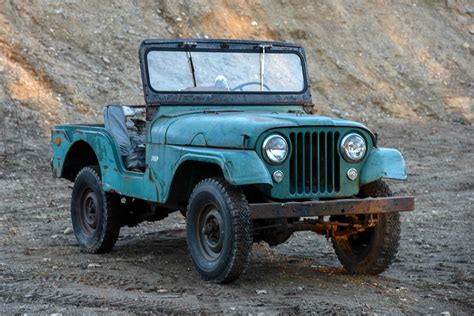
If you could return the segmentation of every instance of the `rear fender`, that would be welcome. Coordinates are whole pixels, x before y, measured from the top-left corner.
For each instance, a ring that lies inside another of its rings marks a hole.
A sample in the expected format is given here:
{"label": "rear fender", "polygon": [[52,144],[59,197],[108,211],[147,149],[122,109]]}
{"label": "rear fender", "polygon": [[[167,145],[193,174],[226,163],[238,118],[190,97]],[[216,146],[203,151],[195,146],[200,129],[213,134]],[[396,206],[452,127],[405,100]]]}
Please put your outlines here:
{"label": "rear fender", "polygon": [[[117,146],[113,138],[104,128],[91,126],[70,126],[62,129],[58,128],[59,132],[54,131],[54,136],[61,139],[60,146],[53,145],[53,172],[58,177],[64,177],[64,165],[79,157],[69,155],[71,149],[78,143],[84,143],[88,145],[94,153],[101,172],[102,188],[105,191],[155,202],[159,201],[159,194],[161,190],[159,182],[155,180],[148,169],[144,173],[132,171],[126,169]],[[78,160],[78,164],[83,163]],[[74,181],[74,177],[69,180]]]}

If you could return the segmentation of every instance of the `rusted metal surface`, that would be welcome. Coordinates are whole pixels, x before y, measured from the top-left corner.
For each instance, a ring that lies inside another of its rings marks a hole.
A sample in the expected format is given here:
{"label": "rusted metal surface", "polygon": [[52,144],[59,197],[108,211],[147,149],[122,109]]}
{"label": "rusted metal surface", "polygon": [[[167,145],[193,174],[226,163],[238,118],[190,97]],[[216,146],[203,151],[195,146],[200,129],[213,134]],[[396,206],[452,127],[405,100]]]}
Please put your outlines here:
{"label": "rusted metal surface", "polygon": [[293,202],[281,203],[256,203],[250,204],[250,215],[252,219],[288,218],[295,217],[308,217],[338,215],[370,214],[411,211],[414,211],[414,198],[410,196],[404,196],[400,197],[388,197],[357,199],[344,199],[321,201]]}
{"label": "rusted metal surface", "polygon": [[369,214],[367,220],[364,222],[360,222],[356,217],[355,223],[349,223],[334,221],[326,221],[309,219],[305,219],[302,221],[295,222],[288,226],[288,230],[292,233],[298,231],[312,231],[318,234],[326,235],[327,238],[345,238],[350,235],[356,234],[377,225],[378,221],[377,215]]}

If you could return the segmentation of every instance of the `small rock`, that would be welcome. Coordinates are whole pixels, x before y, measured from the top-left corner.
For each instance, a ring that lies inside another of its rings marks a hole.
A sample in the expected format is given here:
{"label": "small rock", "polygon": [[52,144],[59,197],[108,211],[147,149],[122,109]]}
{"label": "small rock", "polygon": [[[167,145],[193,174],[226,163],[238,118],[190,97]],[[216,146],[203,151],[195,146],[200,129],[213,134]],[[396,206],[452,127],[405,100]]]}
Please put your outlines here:
{"label": "small rock", "polygon": [[157,293],[162,294],[168,293],[168,290],[166,289],[159,289],[158,288]]}
{"label": "small rock", "polygon": [[340,114],[339,115],[343,114],[343,112],[337,109],[334,108],[330,110],[332,111],[332,112],[336,114]]}
{"label": "small rock", "polygon": [[59,267],[57,265],[53,265],[52,268],[53,270],[57,270]]}
{"label": "small rock", "polygon": [[87,268],[89,269],[90,268],[100,268],[101,266],[100,264],[96,263],[89,263]]}
{"label": "small rock", "polygon": [[463,44],[463,46],[465,49],[469,49],[470,48],[470,44],[466,42]]}
{"label": "small rock", "polygon": [[450,316],[451,315],[449,311],[444,311],[440,313],[440,315],[445,316]]}
{"label": "small rock", "polygon": [[182,18],[181,17],[177,17],[175,20],[178,22],[181,22],[182,20]]}
{"label": "small rock", "polygon": [[473,16],[474,16],[474,7],[467,7],[465,11],[468,15]]}
{"label": "small rock", "polygon": [[51,237],[52,239],[56,239],[60,236],[58,235],[52,235]]}
{"label": "small rock", "polygon": [[103,56],[102,59],[106,64],[110,64],[111,62],[107,57]]}
{"label": "small rock", "polygon": [[73,233],[73,229],[70,227],[69,227],[65,229],[63,233],[65,234],[63,235],[69,235]]}
{"label": "small rock", "polygon": [[474,35],[474,24],[472,24],[468,26],[468,31],[469,33]]}
{"label": "small rock", "polygon": [[256,26],[259,24],[255,21],[252,21],[251,24],[252,26]]}
{"label": "small rock", "polygon": [[446,0],[446,6],[449,8],[454,8],[456,4],[455,0]]}
{"label": "small rock", "polygon": [[259,290],[256,290],[256,293],[260,295],[267,294],[267,291],[263,289]]}

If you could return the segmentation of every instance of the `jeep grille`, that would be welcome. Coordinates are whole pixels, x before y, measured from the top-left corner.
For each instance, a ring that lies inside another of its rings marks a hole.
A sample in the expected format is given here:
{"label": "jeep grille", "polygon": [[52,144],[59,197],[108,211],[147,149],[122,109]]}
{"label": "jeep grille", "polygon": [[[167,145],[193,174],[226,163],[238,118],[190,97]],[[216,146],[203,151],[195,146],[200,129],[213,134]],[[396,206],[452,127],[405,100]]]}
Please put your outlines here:
{"label": "jeep grille", "polygon": [[289,187],[291,195],[337,193],[340,189],[340,156],[337,146],[340,136],[340,132],[322,131],[307,132],[290,132],[289,137],[292,148],[292,152],[290,157],[289,176]]}

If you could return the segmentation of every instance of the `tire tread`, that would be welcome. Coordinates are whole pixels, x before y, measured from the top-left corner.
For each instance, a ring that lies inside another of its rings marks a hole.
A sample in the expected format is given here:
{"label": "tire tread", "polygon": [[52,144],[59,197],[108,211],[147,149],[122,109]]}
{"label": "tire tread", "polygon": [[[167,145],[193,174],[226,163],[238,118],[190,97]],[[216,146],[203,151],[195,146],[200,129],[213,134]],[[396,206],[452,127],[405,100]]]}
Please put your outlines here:
{"label": "tire tread", "polygon": [[[92,247],[90,248],[81,247],[82,250],[89,253],[96,254],[109,252],[114,246],[118,238],[120,230],[120,216],[119,212],[120,208],[120,203],[117,195],[112,193],[105,192],[101,190],[102,197],[104,203],[103,208],[105,213],[104,216],[104,223],[105,229],[101,231],[101,235],[98,242]],[[89,166],[81,169],[76,176],[76,180],[85,173],[90,173],[95,179],[97,183],[101,184],[100,170],[98,166]]]}
{"label": "tire tread", "polygon": [[[386,270],[393,262],[398,251],[401,231],[400,222],[400,213],[388,213],[378,216],[383,220],[376,225],[383,225],[381,240],[376,241],[378,244],[362,263],[352,259],[346,254],[343,248],[339,247],[337,239],[331,239],[337,256],[340,261],[349,273],[360,274],[369,274],[374,275],[379,274]],[[393,195],[391,190],[387,184],[382,180],[378,180],[363,187],[359,195],[360,198],[373,197],[387,197]]]}
{"label": "tire tread", "polygon": [[[210,184],[216,186],[223,196],[230,210],[233,224],[234,245],[232,247],[232,252],[231,259],[226,268],[217,278],[209,279],[204,275],[202,275],[204,279],[220,283],[228,283],[237,279],[241,274],[245,272],[249,264],[252,245],[253,243],[251,232],[251,223],[248,202],[245,196],[240,189],[230,184],[222,178],[218,177],[207,178],[199,182],[195,187],[190,196],[189,201],[192,201],[199,192],[199,188],[203,185]],[[193,262],[199,272],[198,266]]]}

